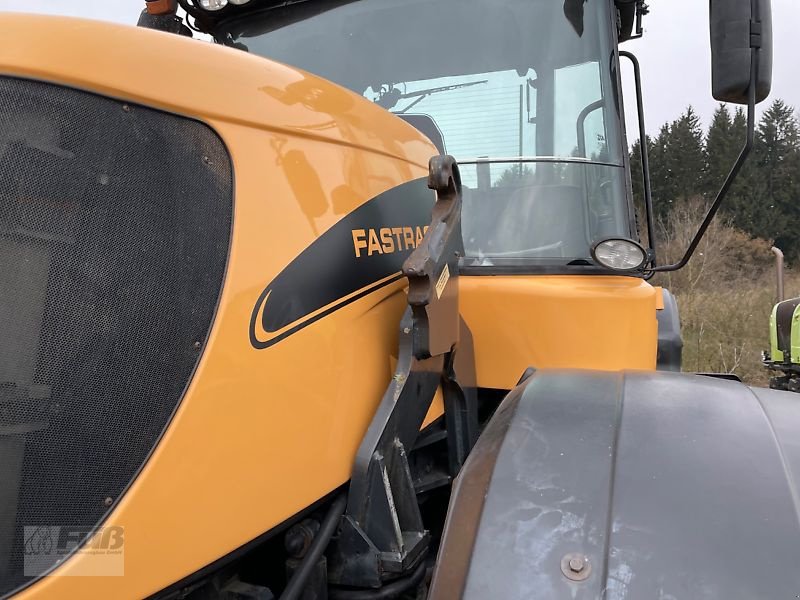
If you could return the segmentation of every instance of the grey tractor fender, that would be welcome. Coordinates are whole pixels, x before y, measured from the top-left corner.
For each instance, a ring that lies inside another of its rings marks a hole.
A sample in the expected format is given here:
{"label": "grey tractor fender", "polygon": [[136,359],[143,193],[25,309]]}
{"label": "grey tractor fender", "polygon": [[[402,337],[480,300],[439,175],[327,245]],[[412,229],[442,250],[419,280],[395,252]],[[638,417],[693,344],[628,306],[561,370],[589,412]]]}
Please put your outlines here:
{"label": "grey tractor fender", "polygon": [[695,375],[665,372],[538,371],[508,395],[482,434],[456,480],[430,592],[430,599],[637,599],[776,599],[800,597],[800,527],[797,483],[800,479],[800,401],[795,393],[750,388],[740,383]]}

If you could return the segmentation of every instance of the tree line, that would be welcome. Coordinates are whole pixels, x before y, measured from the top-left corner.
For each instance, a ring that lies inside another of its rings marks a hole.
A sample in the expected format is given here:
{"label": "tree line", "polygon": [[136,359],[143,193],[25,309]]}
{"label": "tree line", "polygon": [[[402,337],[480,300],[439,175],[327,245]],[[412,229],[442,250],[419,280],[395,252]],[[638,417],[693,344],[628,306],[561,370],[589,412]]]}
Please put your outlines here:
{"label": "tree line", "polygon": [[[737,227],[753,237],[771,240],[784,251],[790,260],[800,258],[800,122],[793,108],[781,100],[775,100],[762,115],[757,124],[753,150],[721,208],[721,213]],[[699,117],[691,106],[675,121],[663,125],[656,136],[646,136],[648,151],[655,218],[664,223],[672,210],[698,196],[709,202],[713,200],[744,144],[747,126],[746,112],[740,107],[733,109],[722,103],[716,110],[707,131],[703,131]],[[643,185],[641,174],[640,140],[631,149],[632,183],[635,198],[640,207],[643,201]]]}

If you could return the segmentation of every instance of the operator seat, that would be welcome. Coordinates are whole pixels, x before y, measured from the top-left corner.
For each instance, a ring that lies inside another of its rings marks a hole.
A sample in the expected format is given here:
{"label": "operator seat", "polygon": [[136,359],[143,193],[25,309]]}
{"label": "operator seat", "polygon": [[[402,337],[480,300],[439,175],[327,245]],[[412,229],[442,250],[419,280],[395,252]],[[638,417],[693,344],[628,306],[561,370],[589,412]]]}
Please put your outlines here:
{"label": "operator seat", "polygon": [[431,116],[424,114],[410,114],[404,113],[395,115],[411,125],[426,136],[434,145],[440,154],[446,154],[446,148],[443,135],[437,124]]}

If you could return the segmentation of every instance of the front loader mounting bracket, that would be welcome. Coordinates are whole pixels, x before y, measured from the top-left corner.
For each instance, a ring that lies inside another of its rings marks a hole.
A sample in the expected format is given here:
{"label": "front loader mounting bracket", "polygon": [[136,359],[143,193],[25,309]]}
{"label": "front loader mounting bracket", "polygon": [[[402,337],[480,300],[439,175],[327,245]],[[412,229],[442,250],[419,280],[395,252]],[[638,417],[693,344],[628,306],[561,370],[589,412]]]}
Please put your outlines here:
{"label": "front loader mounting bracket", "polygon": [[[411,573],[425,557],[430,539],[422,521],[408,459],[435,394],[441,384],[444,396],[451,472],[458,471],[477,436],[477,412],[471,337],[459,315],[458,296],[458,262],[463,249],[461,233],[461,184],[457,164],[451,156],[437,156],[430,159],[428,186],[436,192],[437,199],[432,211],[432,222],[421,243],[403,264],[403,272],[409,282],[408,305],[400,324],[398,365],[357,453],[348,496],[347,507],[330,553],[329,580],[338,585],[378,588],[386,581]],[[459,344],[462,333],[466,343],[462,349]]]}

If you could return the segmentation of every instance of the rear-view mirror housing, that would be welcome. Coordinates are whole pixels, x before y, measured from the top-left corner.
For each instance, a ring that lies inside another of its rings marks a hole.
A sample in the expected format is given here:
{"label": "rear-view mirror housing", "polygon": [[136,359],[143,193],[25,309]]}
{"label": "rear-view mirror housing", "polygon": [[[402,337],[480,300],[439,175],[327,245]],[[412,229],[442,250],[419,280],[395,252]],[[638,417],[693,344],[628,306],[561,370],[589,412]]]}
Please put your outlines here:
{"label": "rear-view mirror housing", "polygon": [[757,48],[756,103],[763,100],[770,94],[772,74],[772,33],[771,0],[709,0],[712,67],[712,95],[716,100],[738,104],[747,104],[751,75],[752,48]]}

